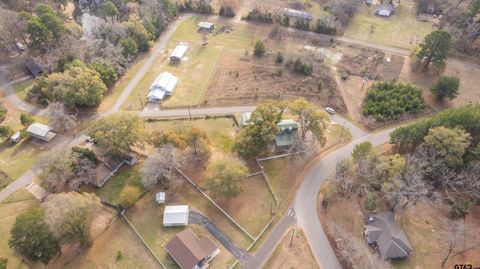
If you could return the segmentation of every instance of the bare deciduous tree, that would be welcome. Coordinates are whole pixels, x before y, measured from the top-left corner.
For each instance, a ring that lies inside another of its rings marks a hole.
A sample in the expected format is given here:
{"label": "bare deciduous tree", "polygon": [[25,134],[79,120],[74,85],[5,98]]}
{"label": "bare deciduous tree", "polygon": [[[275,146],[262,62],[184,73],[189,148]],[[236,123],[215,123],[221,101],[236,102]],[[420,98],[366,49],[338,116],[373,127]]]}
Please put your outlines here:
{"label": "bare deciduous tree", "polygon": [[47,112],[47,116],[49,121],[49,125],[55,130],[59,132],[63,132],[76,126],[76,124],[74,116],[68,113],[66,109],[64,104],[59,102],[54,102],[48,105]]}
{"label": "bare deciduous tree", "polygon": [[157,152],[147,158],[142,166],[141,171],[143,176],[142,180],[142,184],[148,189],[159,183],[165,183],[173,177],[175,171],[175,167],[180,167],[183,161],[183,158],[181,152],[171,144],[167,144],[157,149]]}
{"label": "bare deciduous tree", "polygon": [[462,255],[469,251],[475,250],[476,251],[480,251],[480,236],[476,228],[464,223],[463,221],[457,221],[445,220],[444,223],[444,230],[440,233],[439,238],[444,242],[444,246],[442,256],[441,266],[443,268],[448,260],[460,255]]}

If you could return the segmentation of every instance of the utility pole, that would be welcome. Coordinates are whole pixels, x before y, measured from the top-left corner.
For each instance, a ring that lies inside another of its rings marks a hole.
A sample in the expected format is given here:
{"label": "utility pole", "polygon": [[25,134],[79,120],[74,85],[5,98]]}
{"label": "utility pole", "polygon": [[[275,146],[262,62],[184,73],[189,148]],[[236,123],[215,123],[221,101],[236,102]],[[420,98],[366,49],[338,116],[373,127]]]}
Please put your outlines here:
{"label": "utility pole", "polygon": [[140,93],[138,94],[139,100],[143,111],[144,107],[144,106]]}
{"label": "utility pole", "polygon": [[190,105],[188,105],[188,109],[189,119],[192,120],[191,110],[190,109]]}
{"label": "utility pole", "polygon": [[294,227],[292,230],[292,234],[291,239],[289,245],[289,247],[291,247],[294,237],[295,231]]}

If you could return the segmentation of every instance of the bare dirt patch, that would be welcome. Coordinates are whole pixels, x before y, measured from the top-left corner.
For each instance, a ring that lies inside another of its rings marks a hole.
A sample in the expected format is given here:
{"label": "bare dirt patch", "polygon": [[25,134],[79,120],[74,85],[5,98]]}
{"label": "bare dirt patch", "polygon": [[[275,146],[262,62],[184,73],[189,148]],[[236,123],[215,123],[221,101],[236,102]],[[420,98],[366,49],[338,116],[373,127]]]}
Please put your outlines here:
{"label": "bare dirt patch", "polygon": [[338,63],[337,69],[341,72],[347,70],[350,75],[362,76],[366,73],[368,73],[370,78],[375,78],[377,74],[378,69],[384,59],[385,53],[377,50],[369,49],[362,49],[351,47],[347,47],[343,50],[344,54],[342,60]]}
{"label": "bare dirt patch", "polygon": [[319,268],[311,251],[309,247],[308,242],[303,231],[298,228],[292,228],[287,232],[278,246],[263,268],[294,269],[298,268],[307,269],[317,269]]}
{"label": "bare dirt patch", "polygon": [[[309,62],[313,65],[313,71],[311,76],[305,76],[295,73],[284,65],[275,63],[275,55],[271,53],[259,58],[248,55],[241,51],[225,51],[222,56],[212,80],[207,89],[204,102],[204,105],[215,106],[257,104],[269,99],[291,101],[303,97],[314,103],[324,106],[332,106],[341,113],[346,111],[344,102],[338,92],[336,83],[328,67],[320,63]],[[307,61],[309,60],[299,57],[303,60]],[[319,90],[319,83],[322,84]]]}

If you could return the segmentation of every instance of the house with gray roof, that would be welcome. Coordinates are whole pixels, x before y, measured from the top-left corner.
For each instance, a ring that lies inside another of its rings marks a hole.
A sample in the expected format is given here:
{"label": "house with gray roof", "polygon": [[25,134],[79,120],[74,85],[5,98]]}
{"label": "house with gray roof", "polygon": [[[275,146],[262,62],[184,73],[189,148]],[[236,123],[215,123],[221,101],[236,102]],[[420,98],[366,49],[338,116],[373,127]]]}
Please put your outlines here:
{"label": "house with gray roof", "polygon": [[404,232],[396,222],[393,213],[388,211],[369,215],[366,222],[367,222],[364,229],[364,234],[368,243],[371,244],[375,244],[378,248],[380,256],[384,259],[389,259],[404,258],[409,256],[413,250]]}
{"label": "house with gray roof", "polygon": [[27,129],[27,133],[32,137],[48,142],[54,138],[57,134],[55,132],[54,133],[52,128],[46,125],[39,123],[32,123]]}

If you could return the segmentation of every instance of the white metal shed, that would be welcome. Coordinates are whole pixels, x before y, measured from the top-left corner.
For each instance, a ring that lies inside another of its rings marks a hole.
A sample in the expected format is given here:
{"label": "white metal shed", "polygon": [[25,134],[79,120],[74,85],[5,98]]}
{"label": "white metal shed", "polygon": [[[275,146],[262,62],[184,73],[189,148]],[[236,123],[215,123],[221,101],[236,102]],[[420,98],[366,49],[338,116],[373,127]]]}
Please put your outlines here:
{"label": "white metal shed", "polygon": [[189,206],[187,205],[178,205],[174,206],[166,206],[164,211],[163,220],[163,224],[165,227],[178,226],[183,226],[188,225],[189,211]]}

